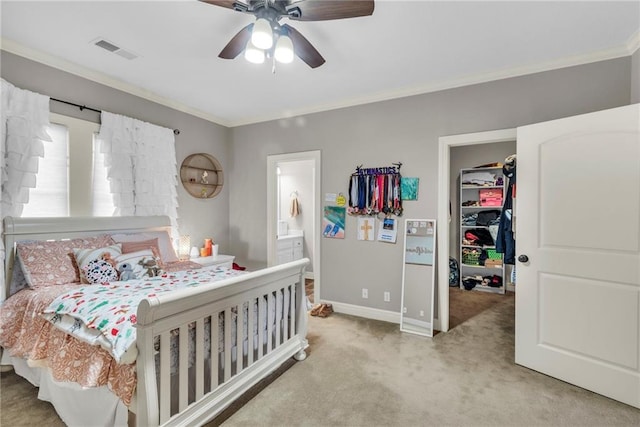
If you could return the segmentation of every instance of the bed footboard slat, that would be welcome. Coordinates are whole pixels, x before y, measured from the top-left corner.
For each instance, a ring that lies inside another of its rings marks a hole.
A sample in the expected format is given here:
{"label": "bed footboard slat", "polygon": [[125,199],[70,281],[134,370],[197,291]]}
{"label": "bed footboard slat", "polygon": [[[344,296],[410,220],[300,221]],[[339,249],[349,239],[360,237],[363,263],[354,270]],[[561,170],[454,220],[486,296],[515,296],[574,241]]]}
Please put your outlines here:
{"label": "bed footboard slat", "polygon": [[[253,364],[254,352],[255,348],[254,337],[254,321],[255,323],[254,306],[257,312],[258,308],[255,304],[257,304],[257,300],[255,298],[251,298],[249,305],[248,314],[247,329],[248,333],[247,340],[248,344],[247,357],[247,366],[251,366]],[[259,339],[255,340],[259,342]]]}
{"label": "bed footboard slat", "polygon": [[275,302],[275,317],[274,321],[275,333],[275,341],[274,348],[277,348],[281,343],[281,326],[283,306],[283,300],[284,296],[281,288],[276,291]]}
{"label": "bed footboard slat", "polygon": [[211,379],[210,382],[210,389],[211,391],[216,389],[219,383],[219,361],[218,354],[219,332],[219,312],[214,312],[211,316],[211,341],[210,348],[210,375]]}
{"label": "bed footboard slat", "polygon": [[204,380],[205,376],[204,363],[204,319],[201,318],[196,321],[195,347],[195,401],[200,400],[204,394]]}
{"label": "bed footboard slat", "polygon": [[284,303],[282,311],[283,311],[282,330],[283,338],[283,342],[286,342],[289,338],[289,332],[288,328],[290,312],[287,312],[287,307],[290,307],[291,303],[290,296],[290,286],[288,286],[283,289],[283,297]]}
{"label": "bed footboard slat", "polygon": [[224,368],[223,366],[224,374],[224,382],[226,382],[230,379],[231,375],[232,355],[232,340],[231,315],[231,307],[225,309],[224,322]]}
{"label": "bed footboard slat", "polygon": [[188,391],[189,379],[188,368],[189,346],[189,334],[188,325],[182,325],[179,330],[179,369],[178,373],[179,379],[179,411],[181,412],[185,410],[188,405]]}
{"label": "bed footboard slat", "polygon": [[[273,292],[268,293],[267,305],[268,309],[267,310],[267,316],[268,320],[267,329],[267,338],[266,336],[267,344],[267,354],[271,352],[273,348],[273,325],[276,314],[274,309],[275,304]],[[271,317],[273,312],[273,319]]]}
{"label": "bed footboard slat", "polygon": [[244,304],[239,304],[236,325],[236,373],[242,372],[243,361],[244,335],[245,316],[244,315]]}
{"label": "bed footboard slat", "polygon": [[258,359],[262,359],[264,352],[264,347],[266,344],[266,337],[264,332],[266,327],[265,320],[266,314],[265,316],[266,310],[265,306],[266,304],[264,297],[260,297],[258,300],[258,317],[259,321],[258,334]]}
{"label": "bed footboard slat", "polygon": [[169,419],[170,415],[171,381],[170,383],[170,331],[165,331],[160,336],[160,350],[159,354],[160,360],[159,388],[160,400],[160,422],[163,423]]}

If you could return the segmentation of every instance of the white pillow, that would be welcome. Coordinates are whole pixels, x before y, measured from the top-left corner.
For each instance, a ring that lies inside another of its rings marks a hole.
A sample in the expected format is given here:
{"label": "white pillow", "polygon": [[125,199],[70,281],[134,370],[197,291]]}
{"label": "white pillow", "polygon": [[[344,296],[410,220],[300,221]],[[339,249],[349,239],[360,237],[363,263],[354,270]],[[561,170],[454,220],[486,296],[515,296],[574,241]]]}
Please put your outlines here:
{"label": "white pillow", "polygon": [[155,231],[133,234],[115,234],[110,237],[116,242],[130,242],[143,241],[155,238],[158,238],[158,245],[160,253],[160,257],[163,262],[175,262],[179,260],[171,243],[171,239],[167,231],[161,230],[163,231]]}
{"label": "white pillow", "polygon": [[122,254],[116,258],[116,268],[120,275],[120,280],[123,281],[137,279],[141,279],[159,276],[164,272],[159,268],[159,263],[151,249],[146,249],[140,251]]}

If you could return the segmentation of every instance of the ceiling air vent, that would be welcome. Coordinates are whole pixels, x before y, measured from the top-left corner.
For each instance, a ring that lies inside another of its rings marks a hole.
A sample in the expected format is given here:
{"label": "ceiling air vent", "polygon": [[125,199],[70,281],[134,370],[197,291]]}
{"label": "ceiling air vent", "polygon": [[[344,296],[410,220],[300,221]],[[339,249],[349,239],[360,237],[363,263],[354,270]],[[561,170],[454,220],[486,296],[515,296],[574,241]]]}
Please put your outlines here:
{"label": "ceiling air vent", "polygon": [[95,45],[129,60],[136,59],[138,55],[124,49],[123,49],[116,45],[102,38],[98,38],[91,43],[95,44]]}

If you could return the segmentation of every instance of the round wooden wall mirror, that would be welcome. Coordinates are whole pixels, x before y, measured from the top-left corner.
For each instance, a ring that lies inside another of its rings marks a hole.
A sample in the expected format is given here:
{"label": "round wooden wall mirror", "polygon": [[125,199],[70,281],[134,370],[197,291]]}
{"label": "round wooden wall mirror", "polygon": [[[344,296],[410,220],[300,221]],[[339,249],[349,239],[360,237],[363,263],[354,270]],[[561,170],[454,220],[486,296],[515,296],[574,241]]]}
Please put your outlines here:
{"label": "round wooden wall mirror", "polygon": [[222,167],[216,158],[206,153],[195,153],[186,157],[182,163],[180,170],[180,178],[184,188],[193,197],[206,199],[215,197],[222,189],[224,180]]}

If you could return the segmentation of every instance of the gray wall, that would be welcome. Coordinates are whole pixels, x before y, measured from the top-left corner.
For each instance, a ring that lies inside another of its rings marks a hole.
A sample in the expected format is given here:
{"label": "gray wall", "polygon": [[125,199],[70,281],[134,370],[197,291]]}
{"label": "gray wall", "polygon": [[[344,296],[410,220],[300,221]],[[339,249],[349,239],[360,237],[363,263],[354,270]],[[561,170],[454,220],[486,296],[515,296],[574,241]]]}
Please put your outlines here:
{"label": "gray wall", "polygon": [[[376,167],[402,161],[403,176],[420,178],[419,200],[405,202],[405,218],[435,218],[437,213],[438,136],[507,128],[625,105],[631,101],[631,70],[637,71],[637,52],[633,59],[623,58],[526,76],[289,119],[228,129],[137,97],[2,51],[2,77],[19,87],[147,121],[159,125],[182,130],[176,141],[178,164],[190,153],[207,152],[218,158],[225,171],[225,187],[219,196],[211,200],[194,199],[179,187],[179,213],[182,232],[191,234],[195,241],[212,236],[221,246],[221,252],[234,254],[241,260],[253,260],[263,263],[267,261],[266,216],[266,155],[313,150],[322,150],[322,193],[347,193],[348,178],[357,166]],[[402,267],[402,240],[397,245],[356,241],[356,218],[347,217],[345,240],[321,239],[322,298],[358,305],[395,311],[399,311]],[[97,115],[52,103],[52,111],[97,121]],[[369,289],[369,299],[363,300],[360,292],[365,282]],[[391,303],[383,303],[383,291],[391,291]],[[405,231],[400,220],[399,236]]]}
{"label": "gray wall", "polygon": [[[359,164],[368,167],[388,166],[393,162],[403,162],[402,171],[403,176],[420,178],[419,201],[405,202],[404,218],[437,218],[438,137],[448,135],[508,128],[625,105],[630,102],[631,58],[612,60],[417,96],[314,114],[284,122],[274,121],[240,127],[232,129],[233,151],[230,170],[230,221],[232,252],[254,260],[266,260],[266,215],[255,213],[263,212],[266,203],[265,179],[267,155],[312,150],[322,150],[322,193],[347,193],[349,176]],[[399,311],[402,268],[402,244],[388,244],[357,241],[355,217],[347,217],[345,240],[323,238],[321,242],[321,299],[395,311]],[[363,283],[369,287],[369,299],[361,299]],[[391,291],[391,303],[382,302],[385,289]],[[253,189],[251,197],[247,197],[247,189]],[[405,232],[401,220],[400,235]]]}
{"label": "gray wall", "polygon": [[[0,74],[3,78],[16,86],[56,98],[135,118],[161,126],[180,129],[181,133],[176,138],[176,151],[178,167],[187,155],[197,152],[206,152],[217,158],[222,165],[224,172],[228,173],[230,153],[230,132],[228,128],[210,122],[108,87],[60,70],[2,51],[0,59],[2,66]],[[220,253],[229,252],[229,186],[225,185],[221,193],[214,198],[205,200],[191,197],[180,184],[178,190],[178,221],[181,234],[191,234],[193,246],[202,246],[204,237],[213,237],[220,246]],[[78,108],[66,106],[56,102],[51,102],[51,111],[99,123],[99,114],[85,110],[81,112]]]}
{"label": "gray wall", "polygon": [[631,63],[631,103],[640,103],[640,49],[637,49],[632,56]]}

